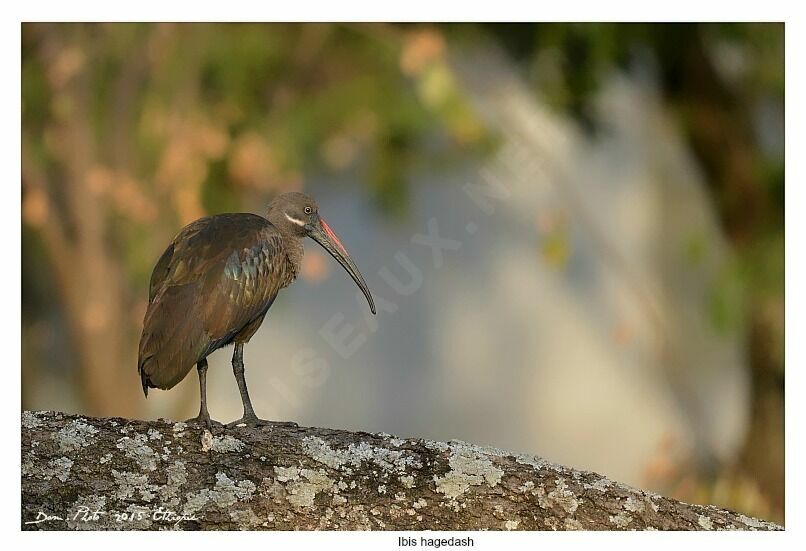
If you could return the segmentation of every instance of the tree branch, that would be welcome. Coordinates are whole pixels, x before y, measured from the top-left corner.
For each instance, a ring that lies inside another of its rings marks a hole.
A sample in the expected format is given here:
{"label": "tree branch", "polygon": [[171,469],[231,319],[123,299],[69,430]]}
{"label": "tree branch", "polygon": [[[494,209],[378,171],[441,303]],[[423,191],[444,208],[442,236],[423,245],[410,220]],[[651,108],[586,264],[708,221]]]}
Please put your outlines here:
{"label": "tree branch", "polygon": [[673,530],[706,529],[779,530],[780,526],[709,506],[690,505],[613,482],[597,474],[555,465],[538,458],[455,441],[446,443],[417,439],[399,439],[388,435],[325,429],[281,426],[208,430],[169,421],[140,421],[117,418],[85,418],[59,412],[24,412],[22,416],[22,529],[236,529],[437,530],[650,529]]}

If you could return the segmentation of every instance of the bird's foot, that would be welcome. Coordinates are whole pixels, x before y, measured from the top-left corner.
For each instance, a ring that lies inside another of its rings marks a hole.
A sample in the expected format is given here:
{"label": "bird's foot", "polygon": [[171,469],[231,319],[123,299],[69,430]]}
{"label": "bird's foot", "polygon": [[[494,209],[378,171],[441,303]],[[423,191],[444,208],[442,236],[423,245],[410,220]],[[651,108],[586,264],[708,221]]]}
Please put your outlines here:
{"label": "bird's foot", "polygon": [[294,428],[298,427],[298,423],[287,421],[283,422],[266,420],[258,418],[255,414],[250,415],[245,415],[240,419],[226,424],[227,428],[240,427],[244,426],[249,427],[281,426],[285,427]]}
{"label": "bird's foot", "polygon": [[193,425],[199,425],[205,427],[212,432],[213,428],[220,428],[224,426],[223,424],[210,418],[209,414],[204,414],[200,413],[199,415],[193,418],[186,420],[185,423]]}

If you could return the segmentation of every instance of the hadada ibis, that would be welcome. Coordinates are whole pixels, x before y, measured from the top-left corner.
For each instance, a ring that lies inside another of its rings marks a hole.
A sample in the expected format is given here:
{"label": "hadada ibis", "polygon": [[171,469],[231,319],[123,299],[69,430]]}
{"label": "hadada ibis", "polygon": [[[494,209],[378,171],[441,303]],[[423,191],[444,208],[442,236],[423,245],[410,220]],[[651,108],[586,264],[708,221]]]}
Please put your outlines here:
{"label": "hadada ibis", "polygon": [[234,343],[232,364],[243,405],[243,417],[229,425],[261,426],[270,422],[257,418],[250,400],[244,375],[243,348],[258,329],[279,291],[293,282],[299,272],[304,250],[302,240],[307,236],[312,238],[338,261],[362,290],[374,315],[375,309],[373,298],[359,270],[337,236],[320,215],[316,201],[305,193],[293,192],[280,195],[271,202],[266,217],[244,213],[214,215],[194,221],[181,230],[159,259],[151,275],[148,305],[139,347],[138,370],[146,398],[149,388],[170,389],[182,380],[195,364],[200,382],[200,414],[190,421],[213,427],[206,403],[206,387],[207,357],[215,350]]}

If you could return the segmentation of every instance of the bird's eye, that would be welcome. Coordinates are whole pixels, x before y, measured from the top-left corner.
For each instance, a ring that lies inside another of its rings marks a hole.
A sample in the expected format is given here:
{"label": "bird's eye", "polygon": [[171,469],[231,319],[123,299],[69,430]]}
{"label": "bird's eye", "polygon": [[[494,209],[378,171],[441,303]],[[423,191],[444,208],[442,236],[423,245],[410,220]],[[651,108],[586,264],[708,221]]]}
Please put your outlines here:
{"label": "bird's eye", "polygon": [[309,214],[308,215],[312,213],[312,208],[309,206],[305,206],[304,209],[305,214]]}

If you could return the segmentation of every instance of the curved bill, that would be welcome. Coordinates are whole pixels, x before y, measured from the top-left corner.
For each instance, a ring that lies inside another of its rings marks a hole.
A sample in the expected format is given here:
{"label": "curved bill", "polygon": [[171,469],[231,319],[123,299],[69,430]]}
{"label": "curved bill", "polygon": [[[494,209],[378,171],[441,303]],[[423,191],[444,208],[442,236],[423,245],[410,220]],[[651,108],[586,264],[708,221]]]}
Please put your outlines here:
{"label": "curved bill", "polygon": [[333,256],[349,274],[362,291],[368,301],[371,312],[376,315],[376,310],[372,296],[358,268],[336,234],[322,218],[317,217],[315,222],[306,225],[305,228],[308,236],[312,238]]}

